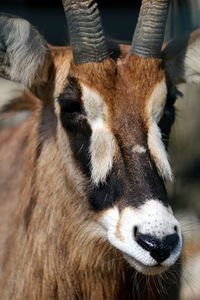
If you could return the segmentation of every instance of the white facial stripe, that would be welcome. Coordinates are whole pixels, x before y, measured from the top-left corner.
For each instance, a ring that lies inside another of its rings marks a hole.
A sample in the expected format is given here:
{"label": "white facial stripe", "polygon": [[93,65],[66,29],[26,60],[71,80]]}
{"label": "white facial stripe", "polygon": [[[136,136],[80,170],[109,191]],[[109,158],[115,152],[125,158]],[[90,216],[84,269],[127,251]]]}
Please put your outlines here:
{"label": "white facial stripe", "polygon": [[100,183],[104,182],[108,174],[112,167],[114,154],[115,149],[114,138],[112,134],[105,124],[106,112],[105,104],[102,98],[98,92],[94,91],[83,85],[82,84],[83,100],[84,107],[92,130],[91,142],[90,146],[91,166],[91,174],[93,182],[97,185]]}
{"label": "white facial stripe", "polygon": [[[148,274],[159,273],[172,266],[179,256],[182,248],[182,239],[180,227],[178,222],[174,217],[170,208],[165,207],[159,200],[148,200],[142,205],[136,209],[129,207],[125,208],[121,214],[116,207],[112,208],[105,212],[100,221],[106,231],[106,235],[111,244],[123,252],[125,257],[131,265],[132,265],[139,271]],[[172,252],[169,258],[168,258],[162,263],[162,267],[154,269],[150,268],[158,264],[150,254],[150,253],[141,247],[134,238],[134,228],[136,225],[140,233],[151,235],[157,238],[161,239],[166,236],[174,233],[174,227],[177,226],[180,241],[176,248]]]}
{"label": "white facial stripe", "polygon": [[165,79],[159,83],[158,83],[153,92],[148,102],[147,109],[147,115],[149,119],[148,126],[148,147],[158,169],[159,173],[164,179],[169,180],[173,179],[172,171],[169,163],[167,153],[163,144],[160,130],[157,124],[160,120],[163,114],[164,107],[166,102],[167,89]]}
{"label": "white facial stripe", "polygon": [[162,141],[161,134],[160,130],[158,126],[155,122],[153,122],[149,125],[148,138],[148,147],[157,167],[160,174],[164,179],[173,181],[173,176],[171,168],[168,159],[167,153],[165,149],[165,147]]}
{"label": "white facial stripe", "polygon": [[92,130],[91,142],[90,146],[91,164],[91,170],[92,178],[93,182],[97,185],[100,183],[105,181],[108,174],[112,167],[113,163],[114,150],[115,146],[114,145],[114,141],[112,135],[106,127],[101,119],[96,120],[91,122]]}
{"label": "white facial stripe", "polygon": [[163,114],[164,107],[166,102],[167,90],[166,83],[164,79],[160,83],[159,82],[153,91],[153,92],[149,100],[148,99],[147,111],[147,115],[157,123],[159,122]]}
{"label": "white facial stripe", "polygon": [[134,145],[136,146],[133,146],[131,151],[134,153],[138,153],[141,154],[146,152],[146,149],[142,146],[138,145]]}
{"label": "white facial stripe", "polygon": [[105,120],[105,104],[103,99],[100,94],[96,91],[93,90],[82,84],[81,85],[83,97],[83,102],[85,110],[89,120],[92,121],[99,119]]}

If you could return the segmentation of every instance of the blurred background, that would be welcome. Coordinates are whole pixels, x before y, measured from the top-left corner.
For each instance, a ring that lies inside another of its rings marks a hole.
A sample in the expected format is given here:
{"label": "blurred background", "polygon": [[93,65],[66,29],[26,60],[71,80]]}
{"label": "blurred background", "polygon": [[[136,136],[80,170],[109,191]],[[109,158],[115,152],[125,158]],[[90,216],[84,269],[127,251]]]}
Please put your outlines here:
{"label": "blurred background", "polygon": [[[177,113],[176,123],[173,127],[171,135],[169,150],[171,162],[174,172],[175,182],[168,187],[171,203],[179,219],[182,223],[185,240],[185,250],[184,254],[181,296],[182,300],[200,300],[200,278],[199,280],[200,269],[200,171],[200,86],[192,85],[183,85],[179,87],[184,94],[184,98],[179,98],[176,103]],[[25,18],[40,31],[49,43],[55,45],[64,45],[68,42],[67,26],[61,0],[0,0],[0,12],[14,14]],[[104,29],[107,37],[125,41],[131,41],[141,2],[140,0],[131,1],[125,0],[119,2],[112,0],[97,0],[101,12]],[[200,26],[200,0],[173,0],[171,3],[170,15],[166,32],[166,40],[168,40],[192,30]]]}

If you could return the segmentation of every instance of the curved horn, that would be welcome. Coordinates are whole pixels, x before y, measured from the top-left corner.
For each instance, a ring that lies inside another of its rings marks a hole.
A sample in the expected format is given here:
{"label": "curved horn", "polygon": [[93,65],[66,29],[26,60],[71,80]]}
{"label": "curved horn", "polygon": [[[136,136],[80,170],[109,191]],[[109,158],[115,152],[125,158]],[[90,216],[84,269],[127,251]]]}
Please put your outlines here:
{"label": "curved horn", "polygon": [[75,64],[79,64],[91,62],[100,62],[109,57],[108,49],[106,43],[102,28],[101,21],[97,5],[93,0],[62,0],[68,24],[70,37],[70,43],[73,51],[74,61]]}
{"label": "curved horn", "polygon": [[131,54],[146,57],[159,58],[161,55],[161,50],[163,42],[169,5],[170,0],[143,0],[140,12],[138,21],[134,35],[130,52]]}

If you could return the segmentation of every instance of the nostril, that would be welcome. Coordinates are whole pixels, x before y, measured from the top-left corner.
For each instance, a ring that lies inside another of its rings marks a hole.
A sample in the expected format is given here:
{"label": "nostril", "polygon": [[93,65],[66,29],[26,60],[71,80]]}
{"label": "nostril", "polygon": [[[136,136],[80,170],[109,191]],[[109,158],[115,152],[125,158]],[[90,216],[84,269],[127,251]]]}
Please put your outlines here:
{"label": "nostril", "polygon": [[136,234],[136,240],[139,245],[144,249],[148,251],[150,251],[155,248],[156,248],[156,246],[158,242],[157,240],[148,235],[142,234],[138,232]]}
{"label": "nostril", "polygon": [[179,237],[177,233],[176,233],[169,235],[164,238],[163,240],[163,244],[167,246],[168,248],[169,246],[170,251],[173,251],[176,247],[179,241]]}
{"label": "nostril", "polygon": [[177,226],[174,226],[174,231],[177,232],[178,232],[178,230]]}
{"label": "nostril", "polygon": [[158,263],[161,263],[167,259],[170,255],[170,249],[168,247],[164,247],[162,248],[152,249],[152,252],[151,250],[150,254]]}
{"label": "nostril", "polygon": [[138,244],[144,249],[149,252],[150,252],[150,254],[158,263],[162,263],[164,261],[169,257],[171,253],[176,247],[179,241],[179,237],[177,233],[172,234],[167,236],[161,240],[155,237],[149,235],[141,234],[136,227],[135,229],[134,227],[134,232],[135,238]]}

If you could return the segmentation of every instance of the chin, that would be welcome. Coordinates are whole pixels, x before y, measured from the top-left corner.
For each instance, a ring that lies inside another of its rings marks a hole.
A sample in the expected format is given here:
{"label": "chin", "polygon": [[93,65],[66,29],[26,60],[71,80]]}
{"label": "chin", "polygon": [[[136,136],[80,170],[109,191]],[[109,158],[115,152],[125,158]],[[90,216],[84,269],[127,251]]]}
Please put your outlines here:
{"label": "chin", "polygon": [[149,275],[159,275],[164,272],[168,270],[169,268],[169,266],[164,266],[160,264],[151,265],[146,265],[140,262],[134,258],[126,254],[123,254],[123,256],[130,266],[132,267],[138,272],[148,276]]}

